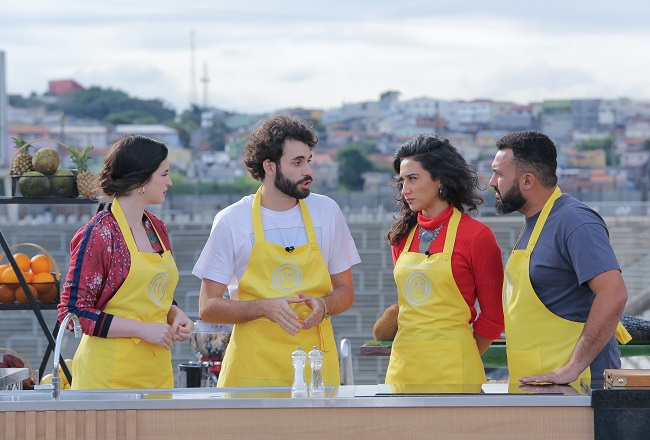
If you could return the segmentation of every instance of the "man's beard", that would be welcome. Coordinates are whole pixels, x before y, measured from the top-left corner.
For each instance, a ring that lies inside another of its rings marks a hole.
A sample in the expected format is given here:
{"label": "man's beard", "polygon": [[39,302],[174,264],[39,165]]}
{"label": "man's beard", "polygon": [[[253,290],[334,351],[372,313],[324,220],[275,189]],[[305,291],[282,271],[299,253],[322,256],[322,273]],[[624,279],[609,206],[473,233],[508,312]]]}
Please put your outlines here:
{"label": "man's beard", "polygon": [[304,183],[314,180],[308,176],[304,178],[297,182],[293,182],[283,174],[278,163],[277,171],[278,171],[273,182],[278,190],[290,197],[298,199],[303,199],[310,195],[310,188],[304,189],[300,189],[298,186]]}
{"label": "man's beard", "polygon": [[501,200],[497,199],[495,203],[495,210],[497,215],[503,215],[511,213],[517,211],[523,207],[526,202],[526,200],[520,191],[518,182],[515,182],[511,188],[505,194],[501,196]]}

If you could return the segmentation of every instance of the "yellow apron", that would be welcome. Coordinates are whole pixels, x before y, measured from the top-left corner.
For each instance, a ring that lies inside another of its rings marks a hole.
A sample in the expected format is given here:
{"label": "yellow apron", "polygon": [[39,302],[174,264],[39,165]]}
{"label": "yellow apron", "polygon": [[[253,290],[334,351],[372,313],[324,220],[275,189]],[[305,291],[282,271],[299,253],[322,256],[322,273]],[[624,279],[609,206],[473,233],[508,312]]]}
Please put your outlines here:
{"label": "yellow apron", "polygon": [[[556,315],[545,307],[533,289],[529,276],[530,257],[539,238],[544,225],[555,202],[562,194],[558,186],[544,206],[534,227],[526,248],[521,250],[513,249],[505,268],[503,296],[507,359],[511,385],[517,383],[520,377],[546,373],[564,366],[569,360],[584,327],[584,323],[571,321]],[[629,335],[620,322],[617,329],[617,337],[626,342],[629,341]],[[572,384],[579,386],[581,379],[590,380],[591,375],[589,366]]]}
{"label": "yellow apron", "polygon": [[[235,325],[224,357],[217,387],[291,386],[293,381],[293,367],[291,354],[299,346],[307,353],[315,346],[324,352],[322,374],[325,385],[340,385],[340,378],[338,356],[332,325],[327,318],[321,324],[292,336],[275,323],[265,318]],[[239,301],[246,301],[290,296],[297,297],[298,291],[318,298],[330,293],[332,288],[330,275],[319,248],[311,218],[305,200],[298,200],[309,242],[288,252],[281,246],[265,241],[261,215],[261,186],[254,197],[252,211],[253,228],[255,240],[246,270],[239,283]],[[313,311],[303,303],[290,305],[302,320]],[[308,361],[305,376],[308,384],[312,376]]]}
{"label": "yellow apron", "polygon": [[399,314],[398,319],[398,329],[392,348],[386,379],[386,384],[439,384],[443,385],[474,384],[480,385],[486,381],[484,369],[471,326],[471,313],[453,277],[451,262],[458,227],[461,217],[460,211],[454,208],[447,230],[443,252],[428,256],[422,253],[408,252],[417,226],[410,233],[395,266],[394,275],[398,289]]}
{"label": "yellow apron", "polygon": [[[106,338],[84,335],[74,357],[72,376],[73,378],[71,389],[174,388],[174,377],[171,359],[171,352],[162,347],[137,338]],[[117,221],[130,253],[131,263],[127,278],[106,306],[104,312],[120,317],[147,322],[167,322],[167,316],[172,304],[174,290],[178,281],[178,271],[170,250],[166,249],[162,240],[158,237],[163,248],[163,254],[139,251],[119,203],[116,198],[112,205],[112,212]]]}

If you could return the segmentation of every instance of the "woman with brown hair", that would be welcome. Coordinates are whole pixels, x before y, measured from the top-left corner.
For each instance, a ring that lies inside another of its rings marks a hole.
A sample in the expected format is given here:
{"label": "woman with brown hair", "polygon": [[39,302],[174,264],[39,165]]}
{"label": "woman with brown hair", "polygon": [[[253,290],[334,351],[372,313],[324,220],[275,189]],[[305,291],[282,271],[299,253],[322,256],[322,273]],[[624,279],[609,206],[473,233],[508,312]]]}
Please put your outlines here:
{"label": "woman with brown hair", "polygon": [[[486,226],[468,215],[467,211],[475,211],[483,199],[477,194],[478,179],[474,170],[448,141],[433,135],[421,135],[397,148],[392,166],[397,176],[397,187],[400,193],[400,213],[385,237],[392,247],[395,280],[398,288],[398,306],[397,331],[393,344],[386,380],[390,384],[480,384],[486,380],[481,357],[493,340],[499,337],[504,328],[501,300],[503,273],[502,255],[493,232]],[[480,315],[475,305],[478,299]]]}
{"label": "woman with brown hair", "polygon": [[168,233],[163,222],[144,209],[150,204],[164,203],[171,182],[167,147],[161,142],[142,136],[128,135],[116,142],[105,157],[99,185],[111,202],[75,234],[71,243],[70,266],[58,308],[60,322],[69,313],[74,313],[79,318],[84,334],[73,360],[72,377],[72,389],[149,388],[174,388],[174,378],[170,351],[173,343],[190,338],[194,324],[172,300],[179,275],[170,248]]}

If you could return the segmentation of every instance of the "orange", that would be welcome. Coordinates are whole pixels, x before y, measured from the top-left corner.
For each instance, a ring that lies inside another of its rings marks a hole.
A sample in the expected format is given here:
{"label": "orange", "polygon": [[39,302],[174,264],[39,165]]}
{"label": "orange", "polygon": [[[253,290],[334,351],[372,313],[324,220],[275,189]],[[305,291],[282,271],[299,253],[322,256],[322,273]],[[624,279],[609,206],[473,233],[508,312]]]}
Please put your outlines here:
{"label": "orange", "polygon": [[[22,286],[20,286],[15,290],[16,299],[19,303],[24,304],[28,304],[29,302],[25,293],[22,288]],[[31,292],[35,299],[39,298],[38,297],[38,292],[34,286],[30,285],[28,286]]]}
{"label": "orange", "polygon": [[6,284],[0,284],[0,303],[7,304],[11,304],[15,302],[16,298],[15,293],[15,289],[12,287]]}
{"label": "orange", "polygon": [[17,253],[13,255],[13,256],[18,266],[20,267],[21,271],[25,272],[29,270],[30,268],[30,257],[23,253]]}
{"label": "orange", "polygon": [[2,274],[2,273],[12,265],[8,264],[3,264],[1,265],[0,266],[0,279]]}
{"label": "orange", "polygon": [[32,272],[23,272],[22,274],[25,280],[28,284],[32,282],[34,275]]}
{"label": "orange", "polygon": [[[0,273],[0,281],[7,283],[13,287],[18,287],[19,281],[17,274],[12,267],[6,269]],[[22,272],[23,277],[27,283],[31,283],[34,275],[30,272]]]}
{"label": "orange", "polygon": [[18,278],[16,273],[12,267],[8,267],[10,268],[5,269],[1,277],[2,282],[3,282],[16,285],[18,284]]}
{"label": "orange", "polygon": [[[39,291],[38,294],[38,300],[43,303],[51,303],[57,301],[58,303],[58,290],[55,284],[47,284],[44,286],[49,286],[49,289],[43,289],[39,290],[39,287],[35,286]],[[41,284],[40,287],[44,287]]]}
{"label": "orange", "polygon": [[56,287],[54,284],[55,280],[53,275],[48,272],[39,273],[34,275],[32,281],[33,285],[40,294],[46,294],[53,286],[56,291]]}
{"label": "orange", "polygon": [[34,256],[31,260],[30,266],[33,273],[38,274],[36,273],[50,272],[52,269],[52,264],[50,259],[46,255],[42,254],[39,254]]}

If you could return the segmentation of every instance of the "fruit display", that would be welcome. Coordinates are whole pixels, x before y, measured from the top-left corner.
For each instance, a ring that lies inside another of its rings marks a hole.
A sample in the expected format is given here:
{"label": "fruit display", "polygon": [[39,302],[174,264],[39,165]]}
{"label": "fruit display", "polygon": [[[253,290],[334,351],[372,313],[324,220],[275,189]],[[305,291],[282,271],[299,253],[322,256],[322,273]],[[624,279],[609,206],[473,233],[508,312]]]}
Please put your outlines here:
{"label": "fruit display", "polygon": [[78,192],[85,198],[93,200],[96,200],[99,195],[99,189],[97,179],[97,177],[90,172],[88,166],[88,162],[91,158],[89,154],[93,147],[89,146],[80,151],[77,147],[72,146],[67,148],[69,149],[71,155],[71,159],[77,167],[76,183]]}
{"label": "fruit display", "polygon": [[[58,268],[53,266],[51,257],[42,253],[37,254],[30,258],[27,254],[21,252],[12,254],[28,287],[31,294],[36,300],[42,303],[53,303],[58,301],[59,293],[58,282]],[[13,267],[7,262],[2,261],[5,255],[3,253],[0,259],[0,272],[0,304],[13,304],[17,302],[21,304],[29,304],[28,296],[20,283],[18,275]],[[54,273],[51,271],[55,269]]]}
{"label": "fruit display", "polygon": [[[94,147],[90,146],[81,150],[76,147],[70,147],[55,139],[40,139],[26,142],[21,135],[13,139],[17,150],[12,161],[11,172],[13,190],[12,194],[16,197],[34,198],[53,197],[76,198],[80,193],[82,197],[93,200],[97,199],[100,193],[97,182],[97,178],[89,171],[88,163],[91,158],[89,154]],[[71,155],[70,159],[77,166],[77,170],[60,168],[61,158],[58,152],[51,148],[41,148],[31,155],[29,151],[31,144],[38,141],[47,141],[56,143],[64,147]]]}

